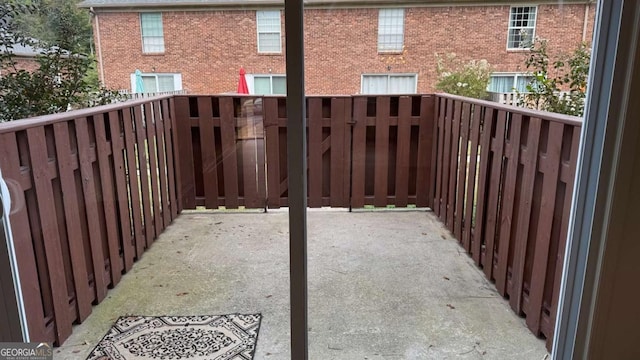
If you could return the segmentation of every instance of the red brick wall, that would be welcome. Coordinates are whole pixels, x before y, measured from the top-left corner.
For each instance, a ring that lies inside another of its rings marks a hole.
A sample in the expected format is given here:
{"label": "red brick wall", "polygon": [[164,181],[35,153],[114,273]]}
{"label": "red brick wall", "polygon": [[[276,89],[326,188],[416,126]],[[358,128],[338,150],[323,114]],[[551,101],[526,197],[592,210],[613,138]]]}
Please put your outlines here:
{"label": "red brick wall", "polygon": [[[465,59],[487,59],[496,71],[507,72],[524,71],[524,51],[506,51],[509,6],[412,7],[405,10],[405,56],[382,55],[377,52],[378,9],[308,9],[305,13],[305,40],[306,85],[308,94],[359,94],[362,73],[418,73],[418,92],[432,92],[435,84],[435,53],[454,53]],[[232,92],[237,89],[238,71],[242,65],[249,74],[284,74],[285,68],[283,24],[283,55],[258,55],[255,11],[245,10],[229,11],[173,11],[163,13],[165,53],[161,55],[142,54],[139,14],[134,12],[98,13],[101,47],[106,86],[114,88],[130,88],[130,74],[139,69],[144,72],[181,73],[184,89],[191,93],[209,93]],[[582,40],[585,5],[539,5],[536,36],[549,39],[551,52],[570,51]],[[587,41],[591,40],[595,6],[590,4],[588,24]]]}
{"label": "red brick wall", "polygon": [[[20,57],[16,56],[15,58],[14,56],[15,66],[16,70],[25,70],[30,72],[36,70],[39,66],[35,58],[29,57]],[[9,71],[13,70],[4,69],[3,72]],[[1,73],[0,76],[2,75]]]}

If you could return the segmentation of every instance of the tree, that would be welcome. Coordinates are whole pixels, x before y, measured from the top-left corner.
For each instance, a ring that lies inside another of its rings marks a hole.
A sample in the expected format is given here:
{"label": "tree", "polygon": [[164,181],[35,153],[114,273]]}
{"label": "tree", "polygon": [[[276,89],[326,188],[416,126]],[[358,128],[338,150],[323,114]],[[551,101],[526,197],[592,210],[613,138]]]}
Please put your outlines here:
{"label": "tree", "polygon": [[533,73],[533,78],[527,86],[527,94],[519,94],[521,101],[525,106],[536,109],[576,116],[582,116],[584,112],[590,57],[590,52],[586,43],[581,43],[570,55],[560,54],[555,60],[551,60],[548,51],[548,40],[538,39],[531,46],[530,51],[525,61],[525,66]]}
{"label": "tree", "polygon": [[481,99],[487,98],[487,87],[490,79],[491,67],[489,63],[485,60],[462,62],[455,54],[451,53],[440,56],[436,53],[437,63],[436,68],[438,79],[435,89],[452,94]]}
{"label": "tree", "polygon": [[[28,15],[42,11],[34,4],[28,4],[11,0],[0,4],[0,73],[0,122],[65,111],[71,108],[77,108],[109,103],[122,97],[117,93],[102,87],[86,75],[95,62],[92,57],[63,48],[56,44],[36,40],[24,33],[13,19],[28,18]],[[28,46],[38,52],[36,60],[39,67],[32,72],[17,68],[13,49],[18,46]],[[70,41],[60,42],[77,49]],[[61,35],[67,30],[60,30]]]}

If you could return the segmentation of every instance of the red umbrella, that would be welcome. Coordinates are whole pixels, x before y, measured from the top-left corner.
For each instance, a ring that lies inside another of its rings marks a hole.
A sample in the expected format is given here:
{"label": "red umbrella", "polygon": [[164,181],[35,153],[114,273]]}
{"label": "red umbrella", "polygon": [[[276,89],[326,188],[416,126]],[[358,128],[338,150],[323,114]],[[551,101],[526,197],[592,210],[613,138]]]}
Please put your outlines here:
{"label": "red umbrella", "polygon": [[237,92],[239,94],[249,94],[248,86],[246,80],[245,76],[246,72],[242,67],[240,70],[240,74]]}

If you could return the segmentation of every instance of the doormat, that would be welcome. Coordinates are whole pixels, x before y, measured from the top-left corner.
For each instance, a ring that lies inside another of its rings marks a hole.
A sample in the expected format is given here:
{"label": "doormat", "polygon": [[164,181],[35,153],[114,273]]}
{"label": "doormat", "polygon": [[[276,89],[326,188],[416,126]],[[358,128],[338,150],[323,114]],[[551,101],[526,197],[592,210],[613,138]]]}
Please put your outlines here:
{"label": "doormat", "polygon": [[103,360],[112,359],[116,360],[173,359],[208,360],[253,360],[261,319],[261,314],[231,314],[215,316],[163,316],[159,317],[139,316],[132,316],[120,317],[89,355],[86,360]]}

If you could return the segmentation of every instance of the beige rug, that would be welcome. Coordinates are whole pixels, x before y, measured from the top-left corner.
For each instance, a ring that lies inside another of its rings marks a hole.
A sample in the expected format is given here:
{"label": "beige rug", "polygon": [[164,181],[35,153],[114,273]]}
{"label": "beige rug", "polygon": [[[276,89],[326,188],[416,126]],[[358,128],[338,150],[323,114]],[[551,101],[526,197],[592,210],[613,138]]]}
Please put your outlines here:
{"label": "beige rug", "polygon": [[162,359],[166,360],[179,359],[202,360],[253,360],[261,319],[261,314],[232,314],[216,316],[164,316],[160,317],[134,316],[120,317],[86,359],[91,360],[99,360],[112,359],[118,360],[151,359]]}

